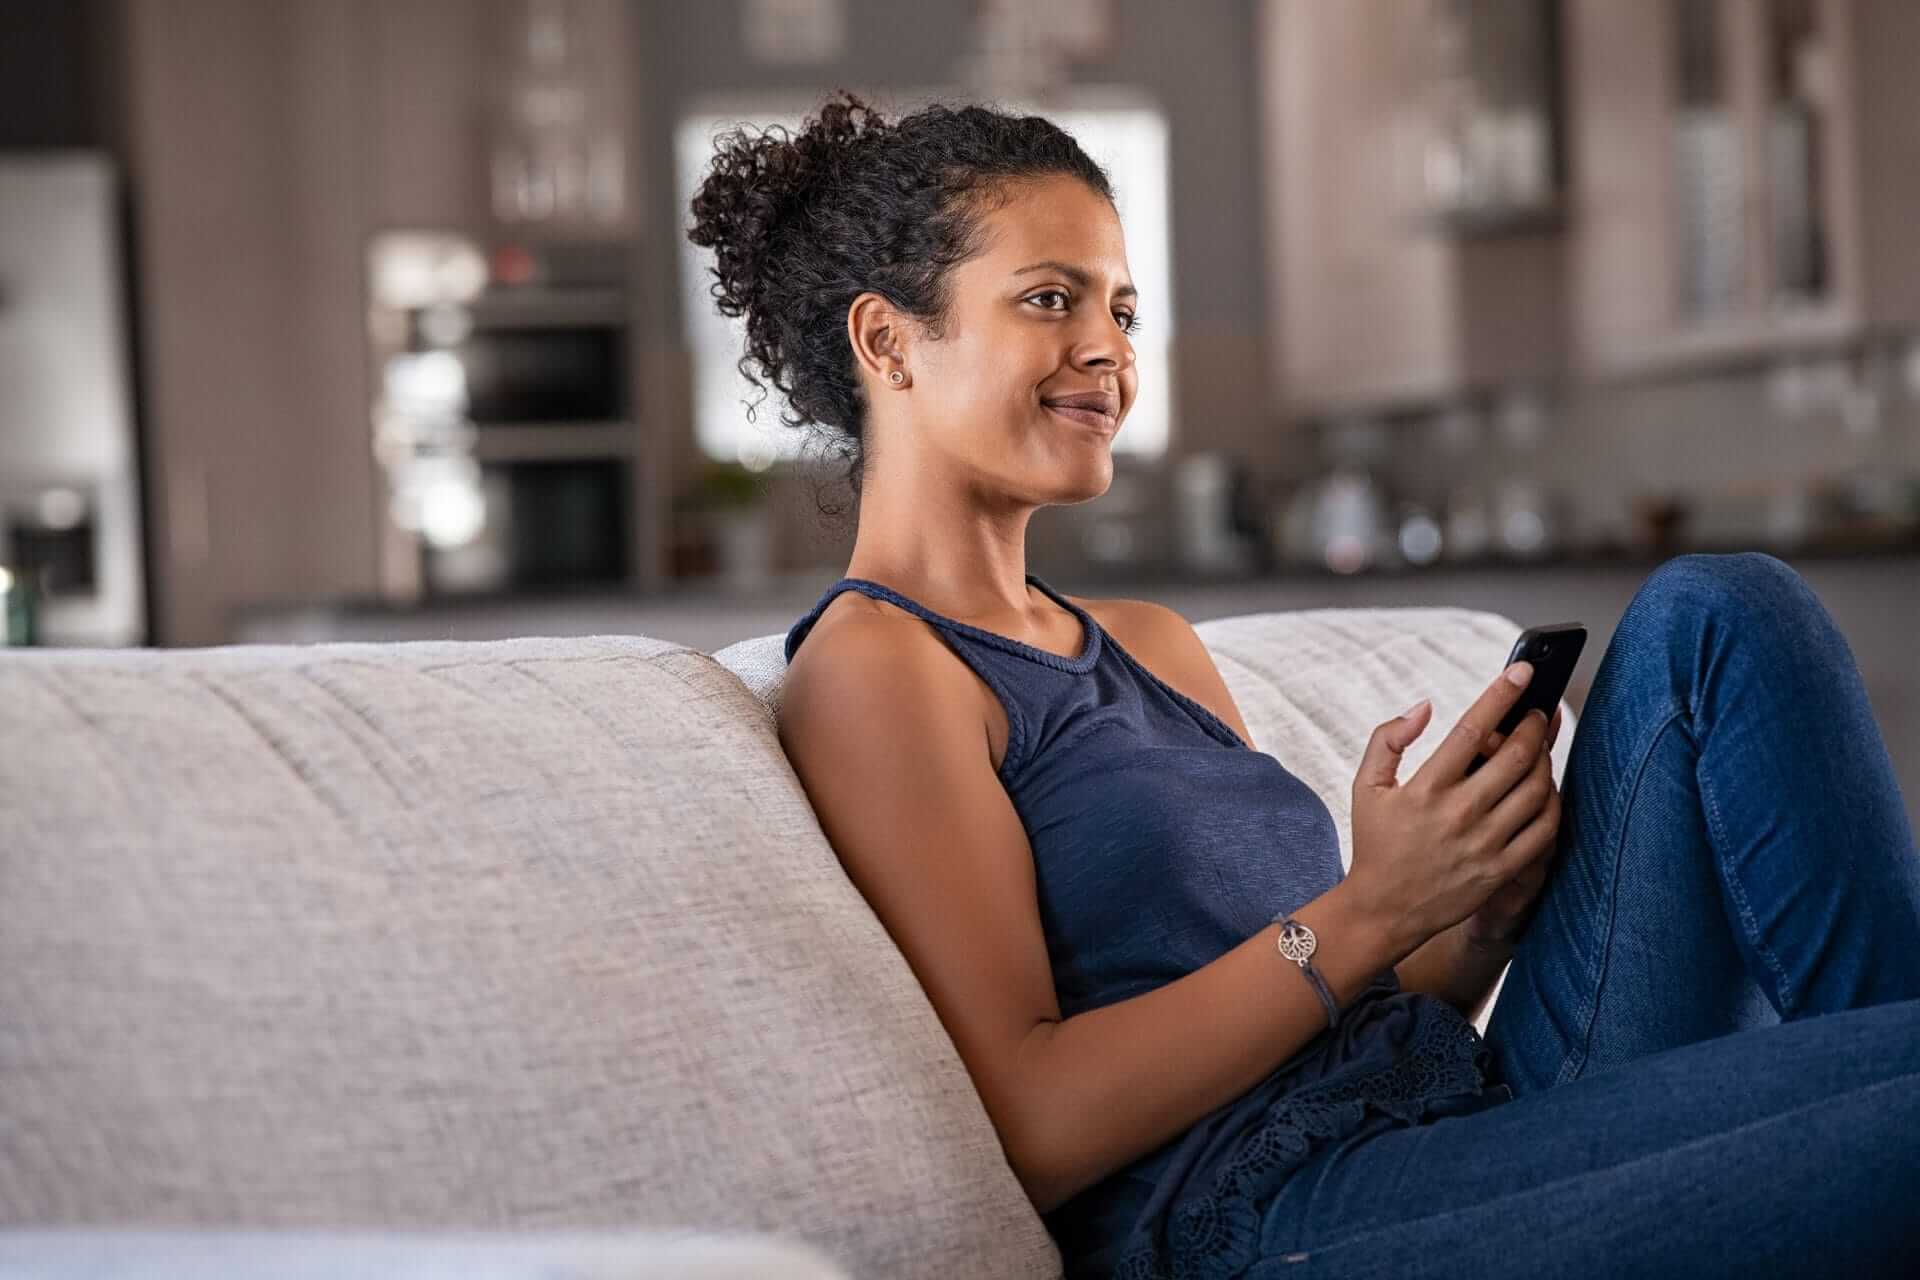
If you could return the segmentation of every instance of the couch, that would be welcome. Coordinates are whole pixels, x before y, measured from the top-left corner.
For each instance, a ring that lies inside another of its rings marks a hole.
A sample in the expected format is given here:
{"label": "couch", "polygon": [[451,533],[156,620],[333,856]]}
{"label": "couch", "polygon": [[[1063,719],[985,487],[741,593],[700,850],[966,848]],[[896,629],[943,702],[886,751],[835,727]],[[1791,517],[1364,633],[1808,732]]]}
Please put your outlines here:
{"label": "couch", "polygon": [[[709,654],[641,635],[226,647],[184,650],[0,650],[0,1264],[42,1251],[48,1275],[121,1242],[205,1251],[218,1232],[358,1248],[427,1240],[608,1239],[626,1260],[592,1275],[1060,1276],[1059,1254],[1013,1174],[964,1067],[903,958],[838,864],[776,739],[782,636],[761,636]],[[1236,616],[1198,625],[1260,748],[1317,788],[1336,818],[1346,864],[1351,777],[1372,726],[1428,695],[1436,716],[1402,765],[1408,777],[1498,670],[1521,627],[1501,615],[1456,608],[1341,609]],[[692,1237],[742,1244],[736,1271],[698,1270],[685,1252]],[[1569,707],[1554,772],[1573,736]]]}

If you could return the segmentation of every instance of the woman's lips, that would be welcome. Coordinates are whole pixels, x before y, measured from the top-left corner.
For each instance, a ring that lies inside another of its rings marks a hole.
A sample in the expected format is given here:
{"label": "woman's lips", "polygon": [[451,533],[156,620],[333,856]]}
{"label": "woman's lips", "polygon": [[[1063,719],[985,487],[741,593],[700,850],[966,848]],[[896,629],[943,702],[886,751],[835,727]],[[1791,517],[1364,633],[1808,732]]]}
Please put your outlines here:
{"label": "woman's lips", "polygon": [[1050,411],[1082,425],[1099,431],[1105,434],[1112,434],[1117,425],[1117,420],[1106,415],[1093,410],[1054,405],[1047,405]]}

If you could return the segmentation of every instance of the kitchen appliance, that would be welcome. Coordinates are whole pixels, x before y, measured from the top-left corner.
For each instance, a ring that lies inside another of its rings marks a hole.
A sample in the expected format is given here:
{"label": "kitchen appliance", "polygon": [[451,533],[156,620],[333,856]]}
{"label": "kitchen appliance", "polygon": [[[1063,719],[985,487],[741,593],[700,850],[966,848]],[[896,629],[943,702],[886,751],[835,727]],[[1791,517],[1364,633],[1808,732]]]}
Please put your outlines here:
{"label": "kitchen appliance", "polygon": [[[17,614],[29,594],[34,602],[33,642],[53,646],[128,646],[148,643],[142,492],[132,404],[118,174],[106,156],[83,150],[0,155],[0,562],[9,572],[9,614]],[[27,631],[11,625],[4,634],[21,637]]]}
{"label": "kitchen appliance", "polygon": [[630,245],[614,241],[506,242],[486,247],[460,234],[394,231],[374,238],[369,257],[373,299],[371,334],[379,393],[374,409],[374,445],[390,494],[381,583],[388,599],[621,582],[630,576],[640,482],[628,335]]}

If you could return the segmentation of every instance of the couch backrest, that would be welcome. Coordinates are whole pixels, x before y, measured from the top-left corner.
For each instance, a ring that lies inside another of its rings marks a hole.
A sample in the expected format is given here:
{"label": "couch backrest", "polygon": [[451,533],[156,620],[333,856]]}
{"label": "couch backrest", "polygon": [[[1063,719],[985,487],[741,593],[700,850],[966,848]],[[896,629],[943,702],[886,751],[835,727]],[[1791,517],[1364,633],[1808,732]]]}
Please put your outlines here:
{"label": "couch backrest", "polygon": [[798,1234],[861,1276],[1059,1275],[1059,1255],[1013,1176],[968,1076],[911,972],[836,861],[781,750],[768,709],[709,656],[644,637],[146,650],[4,650],[0,672],[0,1224],[407,1228],[675,1226]]}

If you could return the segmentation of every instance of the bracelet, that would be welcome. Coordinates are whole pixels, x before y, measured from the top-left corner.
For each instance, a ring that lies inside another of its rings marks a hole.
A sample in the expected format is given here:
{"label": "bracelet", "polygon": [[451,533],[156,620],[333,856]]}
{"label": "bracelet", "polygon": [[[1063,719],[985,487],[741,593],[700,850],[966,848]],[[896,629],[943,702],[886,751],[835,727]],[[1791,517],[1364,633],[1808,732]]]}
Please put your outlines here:
{"label": "bracelet", "polygon": [[1317,937],[1307,925],[1292,918],[1291,912],[1282,912],[1272,921],[1282,925],[1277,942],[1280,955],[1296,962],[1315,989],[1327,1011],[1330,1029],[1336,1027],[1338,1022],[1338,1005],[1323,978],[1309,961],[1317,946]]}

